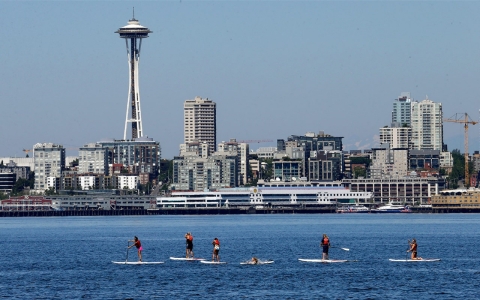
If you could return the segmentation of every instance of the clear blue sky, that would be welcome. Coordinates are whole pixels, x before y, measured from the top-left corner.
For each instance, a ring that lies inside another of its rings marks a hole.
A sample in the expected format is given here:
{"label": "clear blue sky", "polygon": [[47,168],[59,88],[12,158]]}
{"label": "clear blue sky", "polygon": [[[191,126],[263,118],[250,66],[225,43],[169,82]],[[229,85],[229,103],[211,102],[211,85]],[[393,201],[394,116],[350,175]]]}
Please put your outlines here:
{"label": "clear blue sky", "polygon": [[[479,120],[480,2],[388,1],[282,1],[163,1],[81,1],[77,2],[57,1],[0,1],[2,31],[0,80],[1,102],[0,156],[23,156],[22,148],[31,148],[36,142],[51,142],[74,148],[106,138],[122,139],[128,88],[128,69],[125,42],[113,32],[128,23],[135,5],[135,17],[154,32],[143,42],[140,63],[140,84],[144,134],[160,142],[164,158],[173,158],[183,140],[183,101],[198,96],[211,99],[217,103],[217,140],[276,139],[322,130],[332,135],[343,136],[346,150],[372,147],[380,128],[390,123],[393,100],[405,91],[417,100],[429,99],[443,104],[444,118],[467,111],[474,120]],[[445,123],[444,138],[450,149],[463,148],[463,128],[461,124]],[[470,152],[479,149],[479,124],[470,129]],[[77,150],[67,150],[67,155],[79,155]],[[273,144],[252,144],[253,149]]]}

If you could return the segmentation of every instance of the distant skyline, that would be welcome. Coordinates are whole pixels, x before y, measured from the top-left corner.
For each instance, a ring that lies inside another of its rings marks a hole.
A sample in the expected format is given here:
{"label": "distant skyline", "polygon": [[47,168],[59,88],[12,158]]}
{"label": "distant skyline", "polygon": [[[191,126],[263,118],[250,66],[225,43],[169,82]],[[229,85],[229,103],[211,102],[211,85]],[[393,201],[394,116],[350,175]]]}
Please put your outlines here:
{"label": "distant skyline", "polygon": [[[161,143],[163,158],[170,159],[179,152],[179,146],[183,141],[183,102],[198,96],[217,102],[217,143],[234,138],[241,140],[285,139],[289,136],[321,131],[336,136],[343,136],[345,150],[370,148],[378,144],[379,128],[391,123],[392,102],[403,92],[410,92],[413,99],[419,101],[426,99],[442,103],[445,119],[466,111],[473,120],[479,121],[478,83],[480,44],[480,2],[460,1],[281,1],[183,1],[107,1],[103,2],[31,1],[0,1],[1,20],[4,42],[0,45],[2,56],[0,75],[1,104],[0,157],[26,155],[21,149],[31,149],[35,143],[49,142],[64,145],[68,156],[79,155],[75,148],[107,138],[122,139],[123,135],[128,89],[128,67],[124,41],[115,32],[132,18],[132,8],[135,7],[135,19],[154,32],[142,44],[139,73],[142,108],[143,134]],[[444,123],[444,140],[449,150],[458,149],[463,152],[463,128],[461,124]],[[479,149],[480,125],[470,126],[469,153]],[[251,149],[276,145],[274,143],[251,144]]]}

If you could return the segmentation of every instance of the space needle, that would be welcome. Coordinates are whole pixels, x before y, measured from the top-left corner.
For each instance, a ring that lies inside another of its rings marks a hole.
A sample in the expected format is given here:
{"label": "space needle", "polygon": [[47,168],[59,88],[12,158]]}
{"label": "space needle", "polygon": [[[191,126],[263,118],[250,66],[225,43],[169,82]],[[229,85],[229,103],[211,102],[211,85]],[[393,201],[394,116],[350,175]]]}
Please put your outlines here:
{"label": "space needle", "polygon": [[[139,80],[139,73],[138,71],[140,54],[142,39],[147,38],[149,33],[153,33],[147,28],[140,25],[139,21],[135,19],[133,14],[133,18],[129,20],[127,25],[118,29],[115,33],[119,33],[120,37],[125,39],[128,59],[129,71],[129,86],[125,124],[124,135],[123,139],[126,140],[128,122],[132,124],[132,140],[143,136],[140,101]],[[129,112],[131,108],[130,119],[129,116]]]}

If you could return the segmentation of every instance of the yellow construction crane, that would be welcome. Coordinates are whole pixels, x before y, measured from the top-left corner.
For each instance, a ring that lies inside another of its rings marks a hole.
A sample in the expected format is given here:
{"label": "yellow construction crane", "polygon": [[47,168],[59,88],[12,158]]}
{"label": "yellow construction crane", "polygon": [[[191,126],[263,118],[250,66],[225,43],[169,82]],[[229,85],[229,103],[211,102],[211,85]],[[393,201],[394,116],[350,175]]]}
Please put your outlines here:
{"label": "yellow construction crane", "polygon": [[450,118],[446,119],[444,119],[445,122],[449,122],[460,123],[464,124],[464,131],[465,129],[464,138],[464,144],[465,150],[464,148],[465,154],[464,152],[465,162],[465,184],[466,186],[470,186],[469,170],[468,165],[469,167],[469,162],[468,141],[468,124],[470,124],[474,125],[478,123],[477,121],[473,121],[468,115],[467,113],[458,113],[456,114]]}

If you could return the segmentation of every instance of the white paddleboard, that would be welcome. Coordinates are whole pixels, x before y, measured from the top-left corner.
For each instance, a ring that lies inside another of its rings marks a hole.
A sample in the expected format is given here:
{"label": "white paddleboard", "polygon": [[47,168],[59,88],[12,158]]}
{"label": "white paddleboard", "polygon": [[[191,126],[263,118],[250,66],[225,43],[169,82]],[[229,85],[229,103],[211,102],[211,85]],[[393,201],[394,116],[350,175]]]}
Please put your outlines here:
{"label": "white paddleboard", "polygon": [[267,261],[262,261],[260,260],[256,263],[254,263],[251,261],[242,262],[239,264],[244,265],[256,265],[271,264],[275,262],[271,260]]}
{"label": "white paddleboard", "polygon": [[193,258],[177,257],[170,257],[170,260],[183,261],[202,261],[206,259],[203,258]]}
{"label": "white paddleboard", "polygon": [[135,265],[154,264],[162,264],[165,262],[138,262],[140,261],[133,262],[117,261],[112,261],[112,263],[117,264]]}
{"label": "white paddleboard", "polygon": [[348,262],[348,260],[332,260],[314,259],[304,259],[300,258],[297,260],[304,262],[322,263],[341,263]]}
{"label": "white paddleboard", "polygon": [[212,261],[202,260],[199,262],[206,264],[226,264],[226,262],[220,261],[222,262]]}
{"label": "white paddleboard", "polygon": [[421,258],[423,259],[418,259],[414,260],[410,259],[389,259],[389,261],[396,262],[434,262],[442,260],[440,259],[429,259]]}

